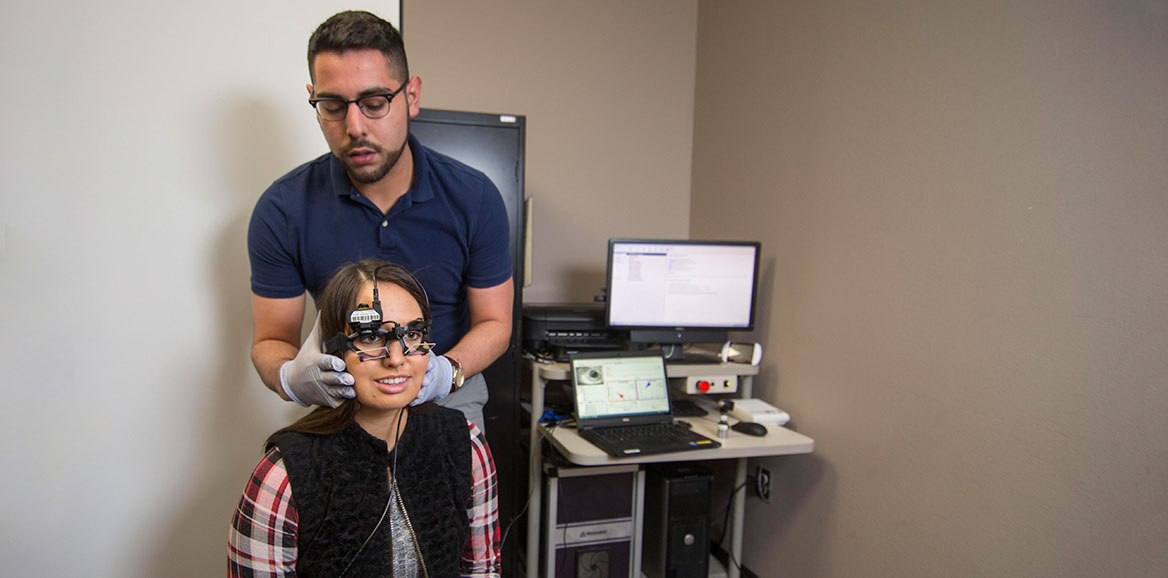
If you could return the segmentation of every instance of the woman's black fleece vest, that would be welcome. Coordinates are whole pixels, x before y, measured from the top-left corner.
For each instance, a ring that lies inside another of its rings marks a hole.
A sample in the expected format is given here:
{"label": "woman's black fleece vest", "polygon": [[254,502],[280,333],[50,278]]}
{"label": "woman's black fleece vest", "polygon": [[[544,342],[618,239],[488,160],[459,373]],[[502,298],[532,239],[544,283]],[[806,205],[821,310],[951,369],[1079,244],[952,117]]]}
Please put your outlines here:
{"label": "woman's black fleece vest", "polygon": [[[290,478],[294,504],[299,515],[297,575],[306,578],[334,578],[353,560],[346,576],[359,577],[392,576],[392,557],[389,513],[357,559],[352,560],[383,514],[389,494],[387,469],[393,461],[384,441],[367,433],[354,422],[336,435],[318,435],[284,432],[272,438],[281,453]],[[470,534],[467,513],[471,488],[471,464],[468,425],[460,411],[431,405],[428,411],[412,411],[395,450],[398,454],[394,474],[430,578],[456,577],[460,575],[460,556]]]}

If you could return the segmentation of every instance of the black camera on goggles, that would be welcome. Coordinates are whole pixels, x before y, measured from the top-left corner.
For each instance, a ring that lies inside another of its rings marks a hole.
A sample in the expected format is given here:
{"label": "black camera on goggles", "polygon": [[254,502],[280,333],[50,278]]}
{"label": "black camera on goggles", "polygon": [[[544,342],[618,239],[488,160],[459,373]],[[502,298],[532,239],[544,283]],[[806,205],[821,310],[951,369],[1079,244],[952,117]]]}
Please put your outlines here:
{"label": "black camera on goggles", "polygon": [[431,322],[419,318],[403,326],[393,321],[384,321],[375,277],[372,306],[362,303],[348,313],[348,326],[353,333],[347,335],[339,332],[324,343],[326,353],[341,357],[347,349],[356,352],[360,361],[379,359],[390,356],[389,351],[392,341],[396,341],[401,345],[403,354],[407,356],[428,354],[435,344],[431,342]]}

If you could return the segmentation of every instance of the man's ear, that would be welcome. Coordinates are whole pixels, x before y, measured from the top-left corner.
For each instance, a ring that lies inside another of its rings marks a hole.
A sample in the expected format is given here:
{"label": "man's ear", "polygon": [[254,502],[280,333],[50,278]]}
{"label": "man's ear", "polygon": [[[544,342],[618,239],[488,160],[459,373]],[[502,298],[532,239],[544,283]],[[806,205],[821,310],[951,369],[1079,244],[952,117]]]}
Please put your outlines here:
{"label": "man's ear", "polygon": [[305,85],[309,96],[311,97],[313,94],[313,87],[311,83],[309,83]]}
{"label": "man's ear", "polygon": [[414,119],[420,111],[420,95],[422,87],[422,80],[420,76],[415,75],[410,80],[406,89],[406,93],[409,105],[408,109],[409,117]]}

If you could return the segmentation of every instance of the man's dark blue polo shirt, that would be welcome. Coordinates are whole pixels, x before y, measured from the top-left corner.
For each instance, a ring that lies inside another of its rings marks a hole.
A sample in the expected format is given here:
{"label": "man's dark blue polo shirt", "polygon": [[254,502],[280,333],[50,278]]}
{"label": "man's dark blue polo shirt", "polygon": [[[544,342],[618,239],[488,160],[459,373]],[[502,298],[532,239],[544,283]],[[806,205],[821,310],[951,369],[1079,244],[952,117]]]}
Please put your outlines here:
{"label": "man's dark blue polo shirt", "polygon": [[428,293],[433,319],[433,336],[440,354],[454,345],[467,331],[470,323],[465,287],[488,288],[506,282],[512,275],[506,208],[497,188],[483,173],[425,147],[411,135],[409,141],[414,160],[414,185],[384,214],[354,188],[340,163],[329,153],[298,167],[274,183],[261,196],[253,212],[248,233],[252,291],[258,296],[270,298],[296,298],[307,290],[315,300],[338,267],[365,258],[380,258],[403,266],[416,275]]}

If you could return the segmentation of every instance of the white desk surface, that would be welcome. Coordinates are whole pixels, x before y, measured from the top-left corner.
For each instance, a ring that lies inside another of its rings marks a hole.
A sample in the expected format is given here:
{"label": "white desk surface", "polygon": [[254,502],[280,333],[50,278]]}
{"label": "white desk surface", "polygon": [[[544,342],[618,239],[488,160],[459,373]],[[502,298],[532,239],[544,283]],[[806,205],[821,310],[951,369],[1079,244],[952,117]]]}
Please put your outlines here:
{"label": "white desk surface", "polygon": [[768,426],[767,436],[752,436],[731,430],[726,438],[717,438],[716,414],[703,418],[676,418],[692,424],[693,431],[721,443],[721,448],[677,452],[620,458],[612,457],[578,435],[575,428],[559,426],[554,428],[542,427],[548,439],[571,463],[587,466],[724,459],[743,458],[811,453],[814,447],[814,439],[782,427]]}
{"label": "white desk surface", "polygon": [[[717,438],[717,411],[710,400],[698,398],[697,402],[711,412],[704,417],[676,419],[691,423],[693,431],[722,443],[720,448],[620,458],[612,457],[578,435],[574,427],[541,427],[541,432],[572,463],[585,466],[743,458],[811,453],[814,448],[814,439],[782,427],[768,426],[767,436],[752,436],[731,430],[726,438]],[[758,373],[758,367],[738,363],[720,364],[695,364],[671,363],[667,366],[667,377],[676,377],[714,375],[732,373],[740,375],[753,375]],[[536,366],[544,379],[568,379],[570,374],[568,363],[555,363]]]}

